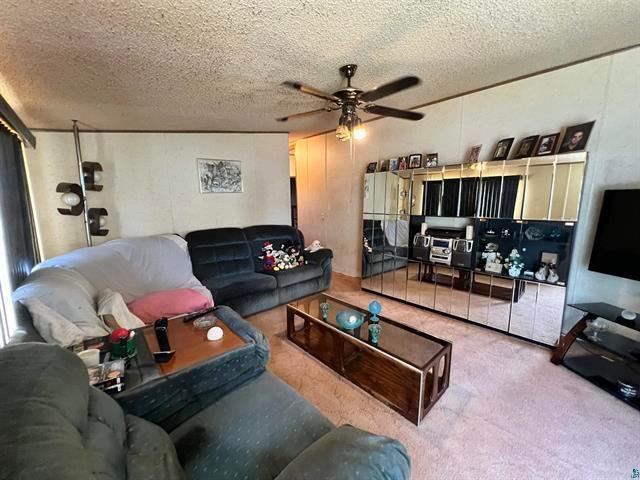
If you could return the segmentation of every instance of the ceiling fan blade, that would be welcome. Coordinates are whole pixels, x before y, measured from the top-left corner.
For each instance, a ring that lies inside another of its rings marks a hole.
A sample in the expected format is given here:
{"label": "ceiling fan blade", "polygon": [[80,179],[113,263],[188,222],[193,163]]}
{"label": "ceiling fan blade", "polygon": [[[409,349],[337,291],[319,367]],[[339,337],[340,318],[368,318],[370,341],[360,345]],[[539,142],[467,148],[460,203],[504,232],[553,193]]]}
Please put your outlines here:
{"label": "ceiling fan blade", "polygon": [[285,122],[292,119],[295,119],[312,115],[322,112],[328,112],[332,110],[328,108],[321,108],[319,109],[310,111],[291,115],[285,117],[277,118],[276,120],[280,122]]}
{"label": "ceiling fan blade", "polygon": [[282,85],[292,88],[301,92],[307,94],[326,100],[338,103],[338,102],[342,101],[339,98],[333,95],[314,88],[310,86],[303,84],[299,82],[291,81],[285,81]]}
{"label": "ceiling fan blade", "polygon": [[424,116],[424,114],[413,111],[403,110],[387,107],[375,105],[370,105],[363,108],[367,113],[371,113],[383,116],[393,117],[398,118],[415,121],[422,119]]}
{"label": "ceiling fan blade", "polygon": [[418,77],[412,76],[405,76],[369,91],[362,93],[358,99],[368,102],[374,101],[387,96],[417,85],[421,83],[421,81]]}

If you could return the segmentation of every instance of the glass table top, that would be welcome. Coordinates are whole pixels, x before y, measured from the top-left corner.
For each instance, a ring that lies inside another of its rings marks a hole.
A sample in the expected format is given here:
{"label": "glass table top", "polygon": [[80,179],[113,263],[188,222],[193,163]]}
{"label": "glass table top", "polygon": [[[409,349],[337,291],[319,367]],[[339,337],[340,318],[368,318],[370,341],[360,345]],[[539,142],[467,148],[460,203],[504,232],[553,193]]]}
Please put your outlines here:
{"label": "glass table top", "polygon": [[[304,298],[290,303],[290,305],[310,315],[319,321],[324,321],[347,334],[367,343],[373,347],[418,368],[422,368],[438,354],[449,342],[419,331],[388,319],[383,316],[378,316],[381,329],[377,345],[371,342],[368,327],[372,315],[368,310],[360,308],[347,302],[325,294],[319,294],[311,297]],[[351,310],[365,314],[365,320],[361,327],[353,330],[345,330],[338,324],[336,317],[338,313],[346,310]],[[323,301],[329,304],[329,310],[326,320],[322,320],[322,315],[320,305]],[[384,310],[380,313],[384,314]]]}

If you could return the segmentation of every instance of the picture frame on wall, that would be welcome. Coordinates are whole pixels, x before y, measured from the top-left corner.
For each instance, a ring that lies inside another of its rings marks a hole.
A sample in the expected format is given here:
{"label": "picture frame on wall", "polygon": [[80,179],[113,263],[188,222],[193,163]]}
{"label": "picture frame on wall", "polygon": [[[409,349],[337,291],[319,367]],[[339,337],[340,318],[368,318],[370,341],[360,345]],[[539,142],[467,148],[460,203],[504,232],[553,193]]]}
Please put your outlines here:
{"label": "picture frame on wall", "polygon": [[542,136],[541,137],[536,150],[535,156],[542,156],[551,155],[555,152],[560,135],[560,131],[556,133]]}
{"label": "picture frame on wall", "polygon": [[421,167],[422,159],[422,154],[413,154],[409,156],[409,167],[410,169],[419,168]]}
{"label": "picture frame on wall", "polygon": [[408,166],[408,160],[406,156],[401,156],[403,157],[399,157],[398,162],[398,170],[407,170]]}
{"label": "picture frame on wall", "polygon": [[471,163],[475,163],[479,161],[479,157],[482,146],[482,144],[479,144],[472,147],[471,148],[469,152],[468,158],[468,162]]}
{"label": "picture frame on wall", "polygon": [[389,171],[397,171],[398,169],[398,158],[392,158],[388,160],[389,164]]}
{"label": "picture frame on wall", "polygon": [[390,160],[386,159],[388,160],[380,160],[380,167],[379,171],[381,172],[385,172],[390,170]]}
{"label": "picture frame on wall", "polygon": [[596,121],[591,121],[583,124],[567,127],[561,144],[558,153],[566,153],[576,151],[580,151],[585,149],[591,132]]}
{"label": "picture frame on wall", "polygon": [[378,163],[379,162],[370,162],[367,167],[366,173],[375,173],[377,169]]}
{"label": "picture frame on wall", "polygon": [[508,158],[509,152],[513,143],[515,139],[514,137],[509,137],[511,138],[506,138],[501,140],[497,142],[492,159],[493,160],[505,160]]}
{"label": "picture frame on wall", "polygon": [[515,159],[531,157],[533,154],[540,135],[535,135],[526,137],[521,140],[514,157]]}
{"label": "picture frame on wall", "polygon": [[438,166],[438,153],[437,153],[426,154],[426,158],[424,163],[424,167],[431,168],[429,167],[434,167]]}
{"label": "picture frame on wall", "polygon": [[204,194],[213,193],[242,193],[243,189],[241,167],[241,162],[236,160],[207,159],[201,158],[197,158],[197,168],[200,188],[200,192]]}

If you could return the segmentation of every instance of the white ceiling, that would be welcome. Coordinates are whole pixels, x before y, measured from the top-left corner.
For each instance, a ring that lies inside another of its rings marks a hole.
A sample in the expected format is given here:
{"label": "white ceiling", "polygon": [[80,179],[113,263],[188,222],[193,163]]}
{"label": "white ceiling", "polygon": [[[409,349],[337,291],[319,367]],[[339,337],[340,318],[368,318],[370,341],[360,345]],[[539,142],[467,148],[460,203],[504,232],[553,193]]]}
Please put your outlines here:
{"label": "white ceiling", "polygon": [[70,128],[69,118],[79,118],[88,128],[124,130],[167,130],[292,131],[292,139],[335,127],[335,113],[282,124],[273,118],[322,107],[322,101],[279,86],[283,80],[298,80],[331,92],[341,85],[337,67],[352,62],[360,66],[353,84],[365,90],[410,73],[423,78],[423,85],[377,102],[384,105],[406,108],[616,49],[640,43],[640,0],[530,0],[452,1],[305,0],[290,2],[283,0],[200,1],[120,0],[89,2],[69,0],[4,0],[0,13],[0,84],[16,98],[18,112],[30,128]]}

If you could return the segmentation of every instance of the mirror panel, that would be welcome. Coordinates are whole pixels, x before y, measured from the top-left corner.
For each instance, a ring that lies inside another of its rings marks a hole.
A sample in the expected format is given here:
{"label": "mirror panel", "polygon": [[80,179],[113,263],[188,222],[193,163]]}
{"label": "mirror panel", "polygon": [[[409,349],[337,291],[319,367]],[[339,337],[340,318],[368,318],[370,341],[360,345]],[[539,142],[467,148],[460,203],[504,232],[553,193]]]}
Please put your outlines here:
{"label": "mirror panel", "polygon": [[393,215],[397,214],[398,209],[399,187],[399,176],[397,171],[395,172],[385,172],[385,200],[384,213],[389,215]]}
{"label": "mirror panel", "polygon": [[398,182],[398,187],[397,211],[394,213],[401,215],[409,215],[411,208],[411,170],[406,170],[397,172]]}
{"label": "mirror panel", "polygon": [[472,164],[463,164],[461,172],[461,187],[459,216],[464,217],[476,217],[479,213],[479,199],[480,187],[481,163],[474,163]]}
{"label": "mirror panel", "polygon": [[382,276],[383,254],[386,243],[384,236],[384,215],[378,214],[365,214],[363,222],[363,237],[367,239],[367,242],[371,251],[368,255],[363,257],[367,261],[363,263],[363,268],[362,276],[369,279],[368,288],[378,292],[382,292]]}
{"label": "mirror panel", "polygon": [[535,318],[535,314],[538,291],[538,283],[518,280],[514,290],[514,294],[509,327],[509,332],[516,335],[526,338],[532,338]]}
{"label": "mirror panel", "polygon": [[502,188],[500,211],[500,218],[515,219],[521,219],[524,199],[528,159],[517,159],[505,162],[503,172],[504,176]]}
{"label": "mirror panel", "polygon": [[394,298],[402,300],[406,300],[407,294],[407,280],[408,270],[407,266],[408,262],[406,258],[395,258],[394,285]]}
{"label": "mirror panel", "polygon": [[492,162],[484,162],[481,167],[480,200],[480,216],[484,218],[495,218],[499,217],[501,201],[502,181],[504,161],[494,161]]}
{"label": "mirror panel", "polygon": [[382,293],[390,296],[394,296],[394,288],[395,286],[394,281],[395,261],[395,257],[385,254],[384,256],[382,268],[383,269],[382,276]]}
{"label": "mirror panel", "polygon": [[493,276],[491,287],[491,298],[489,306],[488,320],[487,324],[493,327],[508,332],[511,307],[514,285],[514,280],[512,279]]}
{"label": "mirror panel", "polygon": [[435,278],[435,267],[429,264],[421,263],[420,278],[420,305],[430,308],[434,308],[435,302],[435,291],[436,287],[434,282]]}
{"label": "mirror panel", "polygon": [[376,173],[367,173],[364,175],[363,198],[363,213],[374,213],[375,211],[374,207],[375,199],[375,179]]}
{"label": "mirror panel", "polygon": [[383,214],[385,211],[386,187],[387,177],[387,172],[378,172],[373,174],[374,176],[374,182],[373,186],[374,196],[373,213],[379,214]]}
{"label": "mirror panel", "polygon": [[416,215],[420,216],[424,215],[425,196],[427,187],[427,181],[428,177],[426,169],[414,169],[412,172],[411,201],[411,215]]}
{"label": "mirror panel", "polygon": [[427,187],[424,199],[424,205],[423,210],[426,216],[441,216],[441,202],[443,191],[443,171],[442,167],[427,168],[426,183]]}
{"label": "mirror panel", "polygon": [[555,220],[576,221],[578,217],[582,185],[585,167],[585,163],[565,163],[556,165],[551,208],[551,219]]}
{"label": "mirror panel", "polygon": [[490,300],[491,280],[491,276],[472,272],[473,277],[470,297],[469,312],[468,319],[474,322],[486,325],[488,321],[488,315]]}
{"label": "mirror panel", "polygon": [[409,261],[407,268],[407,279],[406,296],[406,300],[413,303],[420,304],[420,274],[421,272],[420,263],[418,262]]}
{"label": "mirror panel", "polygon": [[471,276],[471,272],[464,270],[453,269],[452,287],[451,296],[451,308],[450,313],[463,318],[468,318],[470,296]]}
{"label": "mirror panel", "polygon": [[453,269],[445,266],[435,266],[436,273],[435,278],[436,278],[435,297],[435,309],[445,313],[450,313],[451,309],[452,289],[451,285],[452,283]]}
{"label": "mirror panel", "polygon": [[535,312],[535,316],[532,339],[550,345],[555,345],[559,338],[561,331],[566,289],[562,287],[544,284],[540,284]]}
{"label": "mirror panel", "polygon": [[443,184],[441,216],[450,217],[456,217],[459,213],[460,192],[461,184],[461,165],[449,165],[443,167]]}
{"label": "mirror panel", "polygon": [[527,175],[522,218],[527,219],[536,220],[534,219],[543,220],[548,219],[551,197],[554,173],[554,165],[542,164],[544,165],[533,164],[529,166]]}

